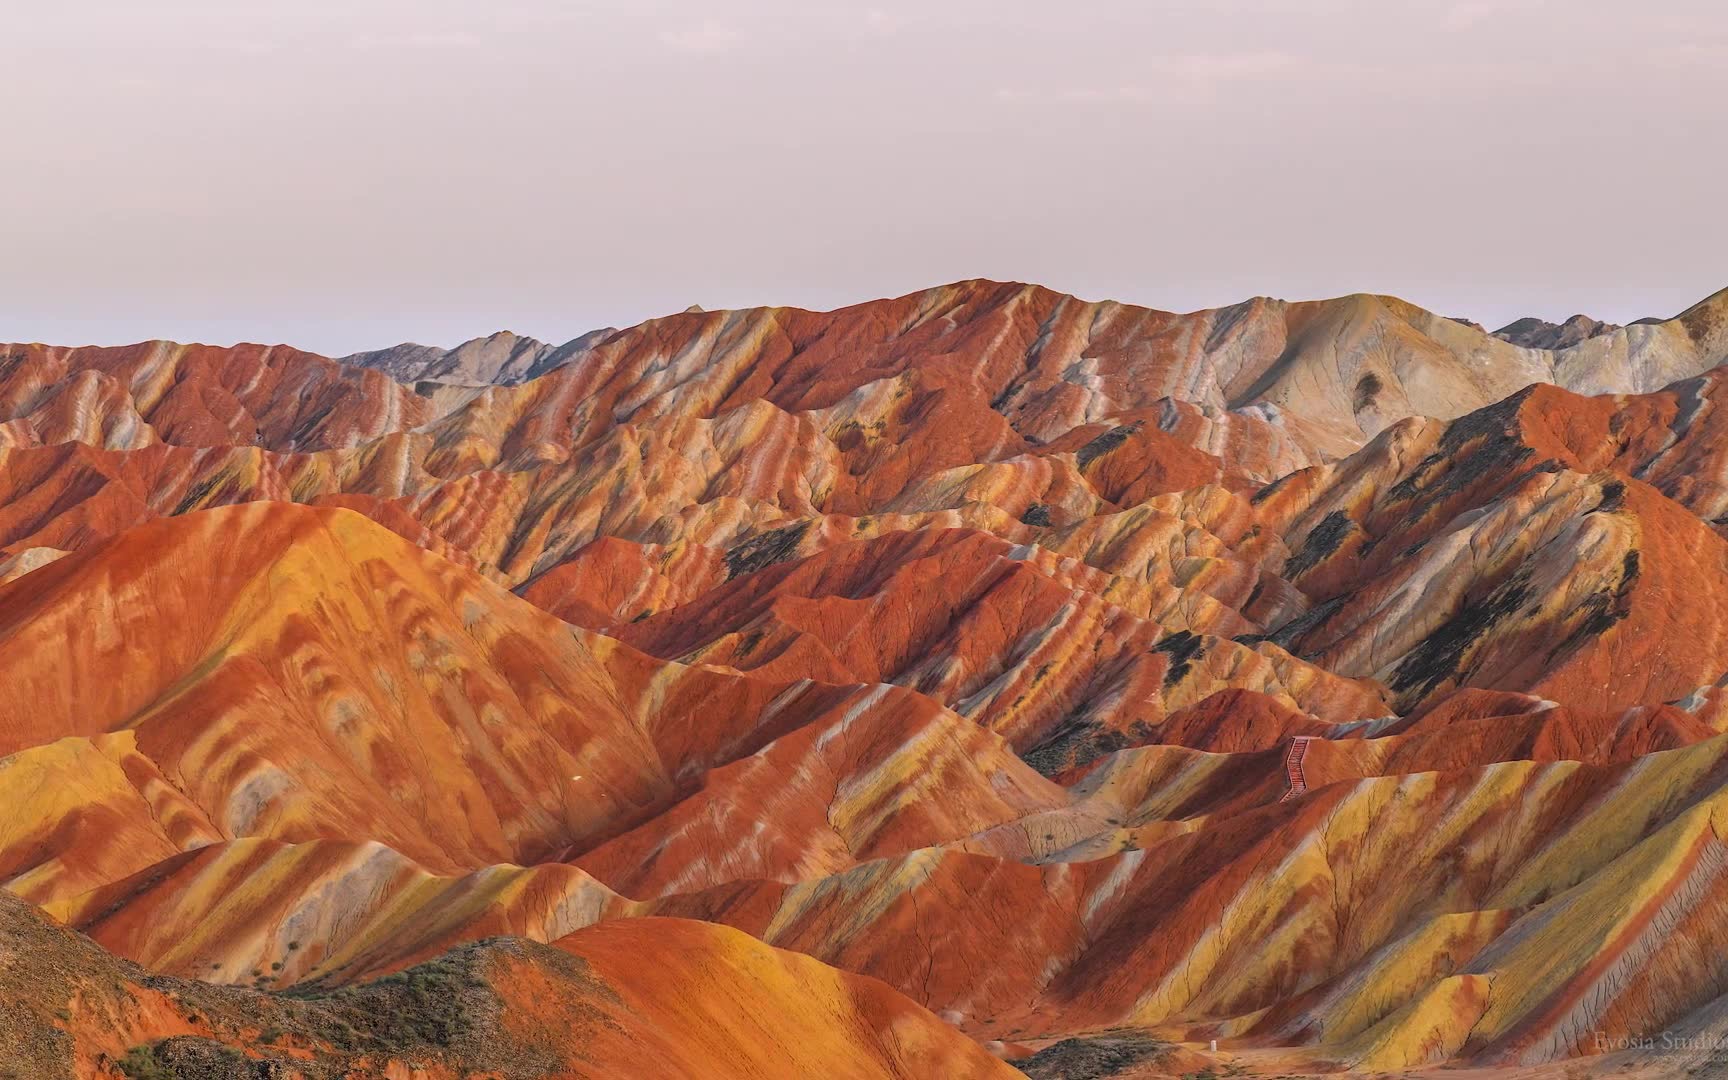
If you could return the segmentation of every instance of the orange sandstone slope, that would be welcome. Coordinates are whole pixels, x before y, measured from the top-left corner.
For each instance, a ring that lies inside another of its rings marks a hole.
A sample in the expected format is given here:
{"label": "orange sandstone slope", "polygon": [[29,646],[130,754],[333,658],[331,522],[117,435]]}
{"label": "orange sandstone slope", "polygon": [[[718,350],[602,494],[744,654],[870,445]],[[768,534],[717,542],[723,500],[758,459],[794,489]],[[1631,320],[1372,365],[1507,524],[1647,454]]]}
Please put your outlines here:
{"label": "orange sandstone slope", "polygon": [[[942,799],[922,799],[897,784],[871,789],[856,829],[838,815],[829,781],[808,791],[833,859],[846,860],[890,842],[913,848],[1066,802],[1062,791],[1016,759],[1004,742],[921,696],[895,687],[769,682],[653,660],[617,642],[564,624],[470,572],[438,558],[349,511],[256,503],[149,523],[0,587],[0,684],[14,703],[2,748],[54,775],[88,771],[69,762],[107,760],[119,767],[112,786],[136,788],[168,842],[189,850],[217,840],[253,836],[292,841],[331,838],[376,840],[438,871],[470,869],[498,862],[541,862],[582,850],[690,798],[715,770],[808,738],[839,769],[937,770]],[[801,844],[794,861],[817,859]],[[39,827],[58,827],[51,811]]]}
{"label": "orange sandstone slope", "polygon": [[[1225,1070],[1648,1066],[1595,1052],[1591,1031],[1716,1031],[1728,982],[1719,955],[1728,624],[1728,497],[1716,398],[1728,352],[1728,293],[1667,322],[1610,330],[1558,351],[1523,349],[1387,298],[1251,304],[1181,317],[982,281],[836,311],[693,312],[594,337],[498,387],[425,380],[413,388],[280,347],[0,348],[0,701],[0,885],[128,959],[179,979],[266,992],[248,1010],[333,992],[495,936],[616,942],[617,964],[648,948],[629,935],[644,915],[706,919],[890,986],[997,1053],[1051,1076],[1133,1034],[1133,1075]],[[484,1013],[474,1036],[512,1053],[579,1014],[629,1007],[582,1038],[714,1076],[871,1044],[858,1075],[963,1075],[971,1059],[896,998],[800,990],[836,975],[743,957],[753,991],[706,979],[727,964],[692,961],[693,994],[616,981],[600,1006],[542,951],[512,945],[509,1009]],[[182,1029],[128,1026],[119,1005],[47,1024],[112,1057]],[[281,1025],[307,1051],[355,1053],[299,1013]],[[238,1027],[216,1040],[267,1053]]]}
{"label": "orange sandstone slope", "polygon": [[[758,870],[732,867],[740,885],[665,902],[658,909],[734,922],[761,936],[882,977],[986,1036],[1024,1037],[1086,1024],[1155,1023],[1166,1031],[1201,999],[1200,1015],[1233,1015],[1365,962],[1377,949],[1441,913],[1475,912],[1501,887],[1496,878],[1536,858],[1537,848],[1484,847],[1465,871],[1439,853],[1505,826],[1479,814],[1506,812],[1471,775],[1472,752],[1447,757],[1446,785],[1431,796],[1474,809],[1446,814],[1463,831],[1427,836],[1422,862],[1440,877],[1428,884],[1407,874],[1411,841],[1386,838],[1364,851],[1360,829],[1383,814],[1386,798],[1344,782],[1282,809],[1276,731],[1270,752],[1249,746],[1239,762],[1190,753],[1158,766],[1159,747],[1110,754],[1074,790],[1084,803],[1027,799],[1005,825],[963,824],[924,834],[910,846],[971,834],[959,846],[981,854],[932,857],[935,851],[871,864],[831,879],[762,891]],[[584,922],[654,910],[623,901],[576,870],[549,865],[530,870],[484,867],[457,880],[439,879],[377,846],[318,841],[287,848],[225,839],[221,832],[272,830],[282,818],[272,814],[225,820],[218,835],[184,835],[185,856],[170,855],[109,887],[89,888],[112,868],[61,884],[41,863],[27,869],[32,896],[122,953],[174,971],[232,982],[330,981],[388,968],[466,939],[507,931],[551,939]],[[860,811],[868,822],[930,802],[951,818],[965,788],[956,776],[917,765],[873,765],[874,755],[926,741],[894,728],[877,735],[869,725],[879,709],[847,708],[834,728],[794,729],[748,760],[763,775],[734,786],[715,780],[636,830],[641,837],[662,826],[686,840],[686,848],[649,847],[613,866],[597,850],[595,872],[604,876],[666,861],[687,873],[721,853],[764,853],[763,828],[782,835],[813,816],[832,830]],[[146,553],[163,563],[152,580],[171,595],[175,579],[169,567],[191,565],[193,551],[207,558],[195,575],[182,568],[178,581],[223,581],[223,559],[257,559],[253,577],[276,581],[272,563],[294,565],[298,549],[311,549],[332,566],[414,582],[414,564],[438,562],[350,514],[262,505],[201,514],[134,532],[13,584],[9,597],[35,585],[27,627],[54,620],[57,575],[113,574]],[[96,757],[117,761],[116,796],[153,800],[130,814],[133,824],[220,817],[233,798],[141,761],[133,749],[146,726],[97,738]],[[1205,936],[1195,937],[1220,889],[1243,893],[1253,905],[1278,904],[1256,918],[1294,922],[1276,949],[1252,931],[1241,940],[1256,961],[1211,958],[1198,965]],[[1395,738],[1328,742],[1351,754],[1334,762],[1317,750],[1308,763],[1317,787],[1334,778],[1425,772],[1446,743],[1384,756]],[[8,805],[34,807],[32,792],[65,791],[61,778],[101,771],[97,763],[66,763],[65,752],[87,744],[73,738],[13,756],[0,777],[21,784]],[[1581,773],[1560,787],[1544,773],[1500,769],[1488,790],[1519,793],[1536,821],[1576,804],[1577,792],[1601,786],[1600,774]],[[445,604],[457,603],[477,628],[534,614],[526,605],[456,567],[446,568]],[[43,829],[16,838],[11,850],[28,854],[64,845],[60,864],[77,866],[79,855],[113,855],[102,840],[63,834],[64,810],[42,807]],[[1350,939],[1338,940],[1337,882],[1315,891],[1302,908],[1288,908],[1291,882],[1313,872],[1333,879],[1349,866],[1349,909],[1380,912]],[[384,621],[400,612],[418,612],[415,622],[435,624],[436,599],[399,603],[362,614],[382,651],[413,648],[417,639]],[[811,772],[811,749],[834,753],[814,776],[843,779],[806,810],[780,793],[764,802],[763,789]],[[1517,834],[1528,844],[1570,846],[1570,834],[1598,819],[1636,820],[1623,809],[1604,810]],[[1284,856],[1274,877],[1239,877],[1282,848],[1295,852],[1316,843],[1348,852],[1309,868]],[[1710,738],[1702,770],[1677,758],[1675,776],[1697,776],[1707,786],[1717,744],[1711,728],[1682,726],[1669,746]],[[199,623],[168,608],[170,618],[137,631],[171,657],[173,638]],[[309,581],[293,609],[319,610],[321,588],[339,597],[364,593],[353,580]],[[1179,970],[1188,970],[1188,988],[1168,1004],[1129,1006]],[[1633,844],[1671,832],[1673,818],[1659,815],[1614,843]],[[1590,866],[1562,857],[1535,880],[1567,883]],[[706,805],[720,808],[708,837],[691,837],[687,814]],[[1672,780],[1652,781],[1647,769],[1640,783],[1624,787],[1625,806],[1638,807],[1645,791],[1671,789]],[[1422,975],[1393,970],[1401,991],[1374,983],[1377,1002],[1420,988]],[[455,738],[429,725],[420,735],[421,749],[435,763],[439,744]],[[164,612],[162,604],[115,589],[123,605],[139,607],[148,620]],[[1436,817],[1436,809],[1417,801],[1400,823],[1413,829]],[[286,553],[252,542],[265,524],[285,537]],[[1608,870],[1621,864],[1599,834],[1591,850]],[[991,790],[1013,775],[1012,758],[998,757]],[[1514,923],[1499,915],[1482,926],[1486,934],[1510,934]],[[1495,753],[1554,760],[1516,743]],[[1259,983],[1265,965],[1299,974],[1292,987],[1289,974]],[[247,634],[268,636],[268,618],[248,619]],[[1531,702],[1514,698],[1492,706],[1516,714]],[[194,806],[164,814],[162,798],[177,798]],[[1174,737],[1194,723],[1179,714],[1167,725]],[[1022,961],[1028,946],[1046,958],[1036,969]],[[1043,1001],[1031,1015],[1015,1012],[1017,1001]],[[1524,900],[1491,911],[1541,910]],[[154,714],[173,720],[181,715],[171,701]],[[298,776],[283,788],[294,794],[312,779]],[[1232,714],[1260,707],[1239,695]],[[1118,971],[1123,950],[1137,958],[1131,969]],[[1409,1046],[1399,1037],[1386,1054],[1408,1054]],[[1554,802],[1528,803],[1551,787]],[[1406,1060],[1361,1054],[1359,1062]],[[362,809],[357,830],[378,813]],[[1245,1027],[1243,1037],[1265,1037],[1264,1031]],[[1309,720],[1307,730],[1325,731],[1324,722]],[[213,588],[201,600],[224,599]]]}

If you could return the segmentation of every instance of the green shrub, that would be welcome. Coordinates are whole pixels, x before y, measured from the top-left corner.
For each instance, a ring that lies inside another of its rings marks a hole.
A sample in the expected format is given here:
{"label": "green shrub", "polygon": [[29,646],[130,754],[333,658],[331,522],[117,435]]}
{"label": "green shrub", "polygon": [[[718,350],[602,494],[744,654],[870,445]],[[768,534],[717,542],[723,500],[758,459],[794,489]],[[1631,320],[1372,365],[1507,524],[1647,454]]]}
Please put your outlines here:
{"label": "green shrub", "polygon": [[174,1075],[157,1060],[152,1045],[140,1045],[130,1048],[118,1064],[119,1069],[131,1080],[175,1080]]}

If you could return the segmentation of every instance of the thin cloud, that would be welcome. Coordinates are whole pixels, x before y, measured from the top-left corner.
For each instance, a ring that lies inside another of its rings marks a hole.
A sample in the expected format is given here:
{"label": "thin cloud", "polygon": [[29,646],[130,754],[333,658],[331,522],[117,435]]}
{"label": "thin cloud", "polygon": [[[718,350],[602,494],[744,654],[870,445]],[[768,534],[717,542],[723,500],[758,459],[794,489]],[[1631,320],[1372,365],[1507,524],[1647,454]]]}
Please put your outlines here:
{"label": "thin cloud", "polygon": [[1139,73],[1146,77],[1131,83],[1050,88],[999,88],[995,93],[996,100],[1009,103],[1092,105],[1153,103],[1163,101],[1190,101],[1210,98],[1225,85],[1280,77],[1304,65],[1304,60],[1289,53],[1274,51],[1181,54],[1150,58],[1139,66]]}
{"label": "thin cloud", "polygon": [[1153,58],[1150,62],[1151,69],[1167,74],[1200,81],[1219,82],[1259,78],[1285,73],[1304,64],[1300,58],[1288,52],[1267,50],[1248,52],[1186,54]]}
{"label": "thin cloud", "polygon": [[349,48],[362,51],[389,50],[466,50],[480,47],[483,43],[477,35],[460,31],[425,31],[398,35],[364,35],[350,40]]}
{"label": "thin cloud", "polygon": [[659,39],[663,45],[675,52],[690,54],[715,54],[729,51],[743,42],[744,35],[732,27],[710,20],[694,26],[660,32]]}
{"label": "thin cloud", "polygon": [[1461,0],[1446,7],[1441,16],[1441,23],[1448,30],[1459,31],[1472,29],[1496,17],[1544,6],[1547,0]]}
{"label": "thin cloud", "polygon": [[1495,4],[1484,2],[1457,3],[1448,8],[1443,15],[1442,22],[1447,29],[1462,30],[1471,28],[1485,21],[1495,15]]}
{"label": "thin cloud", "polygon": [[998,88],[994,95],[996,100],[1007,103],[1036,104],[1078,104],[1141,103],[1163,99],[1169,95],[1152,87],[1137,85],[1124,85],[1113,87],[1071,87],[1051,89],[1033,89],[1009,87]]}
{"label": "thin cloud", "polygon": [[280,43],[263,37],[251,38],[226,37],[214,40],[209,45],[213,52],[225,54],[261,56],[275,53],[281,50]]}
{"label": "thin cloud", "polygon": [[1659,62],[1706,65],[1715,68],[1728,62],[1728,41],[1709,41],[1697,40],[1666,45],[1653,51],[1651,55]]}
{"label": "thin cloud", "polygon": [[917,17],[909,13],[894,12],[881,8],[869,8],[863,14],[863,23],[869,31],[879,34],[891,34],[899,32],[917,21]]}

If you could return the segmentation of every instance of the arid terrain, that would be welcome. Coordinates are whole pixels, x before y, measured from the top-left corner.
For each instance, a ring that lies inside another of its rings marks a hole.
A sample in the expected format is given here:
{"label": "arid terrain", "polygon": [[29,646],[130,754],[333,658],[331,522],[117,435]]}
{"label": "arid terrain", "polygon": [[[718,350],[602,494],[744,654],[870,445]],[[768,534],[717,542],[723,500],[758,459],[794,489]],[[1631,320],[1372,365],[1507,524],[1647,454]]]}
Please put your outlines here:
{"label": "arid terrain", "polygon": [[1668,320],[1517,322],[1496,333],[1377,295],[1172,314],[1015,284],[969,281],[838,310],[691,311],[553,346],[504,333],[450,350],[406,345],[336,360],[281,346],[0,347],[0,1077],[774,1078],[1372,1076],[1671,1077],[1728,1073],[1728,415],[1728,290]]}

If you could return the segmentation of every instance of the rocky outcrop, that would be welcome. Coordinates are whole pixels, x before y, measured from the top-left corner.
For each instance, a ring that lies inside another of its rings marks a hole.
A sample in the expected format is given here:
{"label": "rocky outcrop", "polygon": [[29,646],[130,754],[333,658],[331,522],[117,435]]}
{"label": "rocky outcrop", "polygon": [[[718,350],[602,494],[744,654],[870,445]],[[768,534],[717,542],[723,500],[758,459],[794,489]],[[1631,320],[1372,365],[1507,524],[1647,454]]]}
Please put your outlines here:
{"label": "rocky outcrop", "polygon": [[1579,313],[1558,324],[1531,317],[1519,319],[1494,332],[1495,337],[1521,347],[1554,351],[1571,348],[1585,341],[1621,330],[1620,326],[1603,322]]}
{"label": "rocky outcrop", "polygon": [[513,385],[539,377],[556,368],[582,359],[593,347],[617,331],[610,327],[585,334],[560,346],[553,346],[506,331],[468,341],[452,349],[405,343],[387,349],[358,353],[337,359],[342,365],[379,370],[397,382],[409,384],[429,383],[462,386]]}

